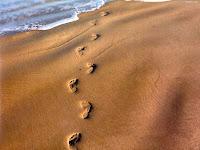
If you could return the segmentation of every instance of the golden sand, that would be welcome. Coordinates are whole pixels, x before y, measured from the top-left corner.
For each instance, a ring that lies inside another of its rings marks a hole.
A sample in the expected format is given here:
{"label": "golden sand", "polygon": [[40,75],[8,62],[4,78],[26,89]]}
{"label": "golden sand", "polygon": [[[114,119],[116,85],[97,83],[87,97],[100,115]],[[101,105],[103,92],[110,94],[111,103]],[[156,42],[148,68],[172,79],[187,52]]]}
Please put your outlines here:
{"label": "golden sand", "polygon": [[[96,11],[81,14],[78,21],[63,25],[47,31],[33,31],[7,36],[0,38],[1,44],[1,116],[0,150],[63,150],[67,149],[92,150],[200,150],[200,43],[200,0],[195,3],[190,3],[180,0],[160,3],[127,2],[119,0],[110,3]],[[79,105],[84,101],[87,106]],[[91,112],[89,106],[93,107]]]}

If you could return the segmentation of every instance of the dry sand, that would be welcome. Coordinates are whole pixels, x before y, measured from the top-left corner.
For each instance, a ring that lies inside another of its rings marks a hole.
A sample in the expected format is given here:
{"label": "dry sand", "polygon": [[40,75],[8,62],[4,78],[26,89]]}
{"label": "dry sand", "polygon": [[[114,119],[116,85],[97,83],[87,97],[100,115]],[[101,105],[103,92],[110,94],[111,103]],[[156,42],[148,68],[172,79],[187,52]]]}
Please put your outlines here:
{"label": "dry sand", "polygon": [[0,38],[1,44],[1,116],[0,150],[63,150],[67,149],[92,150],[200,150],[200,144],[200,16],[200,1],[176,1],[160,3],[126,2],[120,0],[110,3],[96,11],[79,15],[80,20],[45,31],[34,31],[7,36]]}

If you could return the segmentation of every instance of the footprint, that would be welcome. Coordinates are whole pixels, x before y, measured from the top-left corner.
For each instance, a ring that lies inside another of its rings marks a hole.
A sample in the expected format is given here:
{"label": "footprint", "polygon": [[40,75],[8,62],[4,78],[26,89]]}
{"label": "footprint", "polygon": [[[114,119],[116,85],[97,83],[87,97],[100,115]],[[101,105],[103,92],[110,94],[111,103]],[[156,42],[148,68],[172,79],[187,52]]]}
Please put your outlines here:
{"label": "footprint", "polygon": [[93,26],[97,25],[97,20],[94,20],[90,21],[90,24]]}
{"label": "footprint", "polygon": [[83,51],[87,48],[85,46],[81,46],[76,49],[80,56],[84,55],[83,54]]}
{"label": "footprint", "polygon": [[84,111],[81,116],[83,119],[88,119],[89,117],[89,115],[93,107],[90,103],[86,101],[82,101],[80,104],[81,106],[84,110]]}
{"label": "footprint", "polygon": [[77,149],[76,146],[76,145],[81,139],[81,133],[76,133],[74,134],[70,137],[68,141],[69,147],[71,149]]}
{"label": "footprint", "polygon": [[99,34],[93,33],[92,36],[91,40],[96,40],[101,36]]}
{"label": "footprint", "polygon": [[97,64],[89,63],[86,65],[90,68],[86,71],[89,73],[93,73],[95,70],[97,66],[95,65]]}
{"label": "footprint", "polygon": [[69,83],[69,87],[72,92],[75,93],[78,89],[77,90],[78,79],[72,79]]}
{"label": "footprint", "polygon": [[110,14],[109,12],[101,12],[101,16],[106,16]]}

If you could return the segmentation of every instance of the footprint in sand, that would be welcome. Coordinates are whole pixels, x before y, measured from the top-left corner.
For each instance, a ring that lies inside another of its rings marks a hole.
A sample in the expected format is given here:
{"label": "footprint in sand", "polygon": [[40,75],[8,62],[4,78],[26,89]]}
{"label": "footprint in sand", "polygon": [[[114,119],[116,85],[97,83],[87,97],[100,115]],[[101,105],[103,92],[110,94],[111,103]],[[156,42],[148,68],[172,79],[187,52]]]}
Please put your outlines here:
{"label": "footprint in sand", "polygon": [[109,12],[101,12],[100,14],[101,16],[105,16],[109,15]]}
{"label": "footprint in sand", "polygon": [[97,25],[97,20],[94,20],[90,21],[90,24],[93,26]]}
{"label": "footprint in sand", "polygon": [[95,70],[97,66],[95,65],[97,64],[89,63],[86,65],[90,68],[86,71],[89,73],[93,73]]}
{"label": "footprint in sand", "polygon": [[70,90],[74,93],[79,89],[77,89],[78,79],[73,79],[69,82],[68,86],[69,85]]}
{"label": "footprint in sand", "polygon": [[76,145],[81,139],[81,133],[76,133],[72,135],[68,140],[69,149],[77,149],[76,146]]}
{"label": "footprint in sand", "polygon": [[91,40],[96,40],[101,36],[99,34],[93,33],[92,36]]}
{"label": "footprint in sand", "polygon": [[83,55],[83,51],[87,48],[85,46],[81,46],[76,49],[79,55],[82,56]]}
{"label": "footprint in sand", "polygon": [[89,115],[93,107],[90,103],[86,101],[82,101],[80,104],[81,106],[84,110],[84,111],[81,115],[82,118],[84,119],[88,119],[89,117]]}

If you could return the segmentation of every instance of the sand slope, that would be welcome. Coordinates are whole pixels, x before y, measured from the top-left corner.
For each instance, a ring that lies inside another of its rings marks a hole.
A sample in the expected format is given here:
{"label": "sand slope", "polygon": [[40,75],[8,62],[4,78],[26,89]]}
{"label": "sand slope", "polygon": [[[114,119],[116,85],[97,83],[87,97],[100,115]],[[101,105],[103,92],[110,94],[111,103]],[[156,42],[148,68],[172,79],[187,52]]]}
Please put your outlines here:
{"label": "sand slope", "polygon": [[183,1],[176,1],[160,3],[124,2],[119,0],[108,4],[97,11],[81,14],[80,20],[46,31],[33,31],[0,38],[1,45],[1,121],[0,146],[2,150],[62,150],[66,149],[95,150],[200,150],[200,143],[200,58],[200,0],[195,3],[187,3]]}

